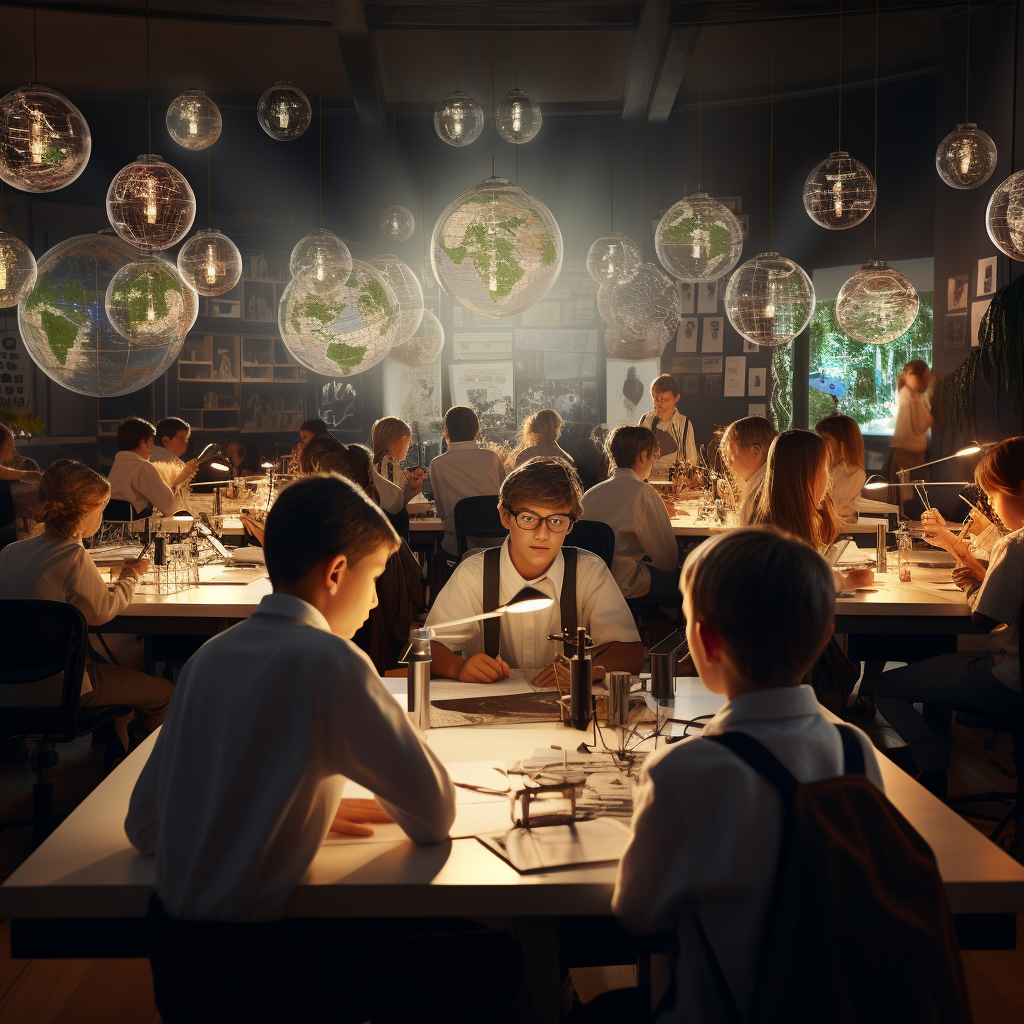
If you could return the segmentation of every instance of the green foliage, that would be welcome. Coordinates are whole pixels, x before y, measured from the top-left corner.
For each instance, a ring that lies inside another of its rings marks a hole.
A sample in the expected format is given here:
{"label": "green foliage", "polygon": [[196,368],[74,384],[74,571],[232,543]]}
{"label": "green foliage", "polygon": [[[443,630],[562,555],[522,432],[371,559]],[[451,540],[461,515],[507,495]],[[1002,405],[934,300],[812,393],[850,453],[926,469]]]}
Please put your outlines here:
{"label": "green foliage", "polygon": [[0,407],[0,422],[8,427],[15,434],[16,440],[19,433],[28,433],[34,435],[39,435],[45,433],[45,426],[39,418],[33,415],[19,413],[10,408]]}
{"label": "green foliage", "polygon": [[366,346],[354,346],[339,342],[331,342],[326,349],[326,354],[328,358],[337,363],[343,375],[348,375],[352,369],[361,363],[366,353]]}
{"label": "green foliage", "polygon": [[79,328],[64,317],[54,313],[48,309],[43,309],[41,317],[41,325],[46,335],[50,347],[61,366],[66,365],[67,353],[74,345],[78,337]]}

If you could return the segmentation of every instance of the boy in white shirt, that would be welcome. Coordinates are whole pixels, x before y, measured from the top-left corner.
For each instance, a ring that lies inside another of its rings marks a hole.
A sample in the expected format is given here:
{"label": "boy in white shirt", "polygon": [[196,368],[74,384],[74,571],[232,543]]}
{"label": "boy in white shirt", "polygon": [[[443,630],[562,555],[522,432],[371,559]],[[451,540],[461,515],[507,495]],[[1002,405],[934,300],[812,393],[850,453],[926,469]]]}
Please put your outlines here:
{"label": "boy in white shirt", "polygon": [[491,449],[478,447],[476,441],[480,428],[475,410],[468,406],[454,406],[446,412],[444,419],[444,433],[448,446],[447,451],[431,460],[428,472],[437,514],[443,522],[444,536],[441,545],[444,552],[454,558],[459,555],[454,518],[454,509],[459,500],[468,497],[496,494],[505,476],[505,469],[500,457]]}
{"label": "boy in white shirt", "polygon": [[768,418],[757,416],[748,416],[733,422],[725,429],[719,449],[723,454],[729,470],[740,481],[740,493],[736,495],[740,526],[749,526],[758,502],[764,480],[769,449],[777,433]]}
{"label": "boy in white shirt", "polygon": [[626,599],[645,598],[659,604],[677,604],[679,599],[677,562],[678,549],[666,505],[657,491],[647,483],[659,451],[659,442],[655,431],[643,426],[622,426],[610,435],[607,446],[610,459],[616,467],[609,478],[588,490],[584,496],[584,519],[605,522],[615,531],[615,549],[611,571]]}
{"label": "boy in white shirt", "polygon": [[663,373],[652,382],[651,391],[655,409],[642,417],[639,425],[655,430],[658,434],[661,453],[654,463],[654,470],[659,479],[667,478],[669,469],[680,459],[695,465],[697,458],[697,451],[692,424],[685,415],[676,408],[680,397],[680,388],[677,378],[673,374]]}
{"label": "boy in white shirt", "polygon": [[161,462],[169,462],[180,468],[184,468],[185,463],[182,457],[187,450],[190,441],[191,427],[187,422],[177,417],[167,417],[156,423],[155,442],[149,452],[149,460],[154,463]]}
{"label": "boy in white shirt", "polygon": [[137,514],[148,516],[155,510],[168,517],[183,508],[180,498],[176,496],[175,490],[194,476],[197,468],[197,460],[185,463],[177,477],[168,485],[160,473],[150,462],[150,454],[154,445],[156,430],[152,424],[138,417],[131,416],[122,421],[117,430],[119,449],[108,476],[111,488],[111,501],[128,502]]}
{"label": "boy in white shirt", "polygon": [[[620,863],[611,908],[633,934],[651,934],[673,928],[679,941],[673,996],[657,1016],[658,1024],[713,1024],[734,1019],[715,983],[696,928],[699,917],[743,1019],[749,1011],[782,838],[782,805],[777,790],[755,770],[720,744],[694,736],[649,756],[634,803],[633,835]],[[838,729],[823,716],[812,688],[800,682],[833,633],[834,595],[831,573],[823,559],[807,545],[767,529],[741,529],[718,535],[694,549],[684,565],[681,585],[690,652],[706,688],[729,699],[704,730],[705,735],[738,730],[760,741],[802,784],[843,774],[843,743]],[[867,775],[880,790],[884,787],[870,739],[857,731]]]}
{"label": "boy in white shirt", "polygon": [[[577,625],[586,628],[594,644],[594,679],[603,678],[605,670],[641,671],[645,656],[633,618],[615,581],[602,559],[592,553],[574,548],[563,553],[563,544],[571,538],[572,524],[583,514],[582,487],[575,470],[560,459],[539,457],[512,471],[503,481],[499,496],[499,515],[510,536],[500,547],[478,553],[462,561],[438,596],[426,620],[426,626],[469,617],[505,604],[527,586],[539,590],[554,600],[548,609],[489,620],[494,626],[479,621],[438,629],[432,647],[432,673],[439,677],[486,683],[508,677],[511,668],[524,668],[536,686],[556,685],[555,662],[562,649],[560,642],[546,639],[568,627],[574,636]],[[488,599],[488,579],[495,584]]]}

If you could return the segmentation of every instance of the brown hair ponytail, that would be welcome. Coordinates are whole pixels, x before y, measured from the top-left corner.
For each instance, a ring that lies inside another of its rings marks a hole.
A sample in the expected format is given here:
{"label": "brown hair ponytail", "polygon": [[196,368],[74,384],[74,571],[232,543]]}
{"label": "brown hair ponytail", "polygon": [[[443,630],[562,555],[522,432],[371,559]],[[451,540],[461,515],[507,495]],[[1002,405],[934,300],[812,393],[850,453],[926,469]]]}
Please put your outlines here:
{"label": "brown hair ponytail", "polygon": [[43,473],[39,487],[40,502],[34,514],[34,519],[56,535],[67,538],[76,536],[79,526],[86,515],[107,499],[110,491],[109,481],[82,463],[72,460],[62,459],[54,462]]}

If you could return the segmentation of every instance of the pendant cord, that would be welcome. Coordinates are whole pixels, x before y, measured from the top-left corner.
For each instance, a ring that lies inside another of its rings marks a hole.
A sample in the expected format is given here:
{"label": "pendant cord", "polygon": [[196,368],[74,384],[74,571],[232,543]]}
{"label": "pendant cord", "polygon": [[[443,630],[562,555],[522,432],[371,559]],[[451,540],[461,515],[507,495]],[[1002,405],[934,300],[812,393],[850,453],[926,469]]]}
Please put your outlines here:
{"label": "pendant cord", "polygon": [[318,28],[318,227],[322,229],[322,142],[323,132],[322,103],[322,93],[323,89],[322,82],[322,28]]}
{"label": "pendant cord", "polygon": [[286,46],[285,43],[285,22],[282,18],[281,26],[282,70],[283,80],[287,82]]}
{"label": "pendant cord", "polygon": [[837,150],[841,152],[842,112],[842,56],[843,34],[843,2],[840,0],[839,5],[839,46],[838,59],[839,81],[838,125],[837,140]]}
{"label": "pendant cord", "polygon": [[33,1],[33,83],[38,85],[37,37],[37,14],[36,3]]}
{"label": "pendant cord", "polygon": [[149,2],[146,0],[145,16],[146,52],[147,106],[147,154],[152,154],[152,127],[151,104],[151,83],[150,50],[149,11]]}
{"label": "pendant cord", "polygon": [[873,251],[872,260],[875,261],[877,256],[877,226],[878,204],[877,182],[878,122],[878,72],[879,50],[879,0],[876,0],[875,35],[875,71],[874,94],[874,166],[873,170],[875,181],[876,197],[873,215]]}
{"label": "pendant cord", "polygon": [[197,26],[194,22],[193,27],[193,31],[191,51],[191,63],[192,67],[191,74],[191,88],[195,90],[195,78],[196,48]]}
{"label": "pendant cord", "polygon": [[0,178],[0,232],[3,232],[4,220],[3,193],[3,186],[4,182]]}
{"label": "pendant cord", "polygon": [[491,178],[495,176],[494,148],[495,94],[495,5],[494,0],[492,0],[491,53],[491,107],[490,130],[491,168]]}
{"label": "pendant cord", "polygon": [[207,175],[208,197],[208,230],[212,225],[212,191],[210,165],[211,160],[210,151],[211,147],[206,147],[207,157]]}
{"label": "pendant cord", "polygon": [[965,92],[965,123],[969,123],[969,85],[970,63],[970,30],[971,2],[968,0],[967,13],[966,46]]}
{"label": "pendant cord", "polygon": [[393,104],[392,121],[393,143],[393,204],[397,206],[397,86],[396,82],[397,78],[397,63],[394,52],[392,52],[392,82]]}
{"label": "pendant cord", "polygon": [[773,208],[774,140],[774,77],[775,55],[775,36],[776,26],[773,20],[772,26],[771,63],[770,108],[770,144],[769,173],[770,189],[769,212],[769,251],[773,251]]}
{"label": "pendant cord", "polygon": [[610,231],[614,229],[614,186],[613,173],[614,165],[613,126],[613,45],[614,37],[613,33],[609,31],[609,176],[610,198]]}
{"label": "pendant cord", "polygon": [[[516,25],[514,39],[515,88],[519,90],[520,51],[519,34],[518,25]],[[515,182],[518,187],[519,180],[519,153],[520,147],[517,143],[515,147]]]}
{"label": "pendant cord", "polygon": [[420,52],[420,72],[421,86],[420,109],[421,135],[421,172],[422,176],[421,191],[421,234],[423,238],[423,247],[424,259],[428,256],[425,229],[425,197],[426,175],[425,138],[424,75],[423,31],[421,29],[419,34]]}
{"label": "pendant cord", "polygon": [[644,201],[644,262],[647,262],[648,209],[648,129],[649,111],[645,109],[644,134],[644,185],[643,189]]}
{"label": "pendant cord", "polygon": [[702,71],[703,41],[702,39],[699,57],[698,90],[698,155],[697,192],[701,192],[701,171],[702,165],[701,161],[702,155],[701,148],[702,126]]}
{"label": "pendant cord", "polygon": [[456,50],[456,91],[460,91],[460,34],[457,29],[455,36]]}

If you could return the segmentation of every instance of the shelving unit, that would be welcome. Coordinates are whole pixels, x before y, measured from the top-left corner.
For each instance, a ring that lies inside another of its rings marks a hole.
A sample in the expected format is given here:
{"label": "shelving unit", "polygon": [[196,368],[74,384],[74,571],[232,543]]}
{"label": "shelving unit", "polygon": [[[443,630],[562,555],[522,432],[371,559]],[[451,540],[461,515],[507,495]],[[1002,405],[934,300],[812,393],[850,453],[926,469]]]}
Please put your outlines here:
{"label": "shelving unit", "polygon": [[262,337],[242,337],[242,348],[241,378],[243,382],[279,382],[306,383],[306,369],[301,366],[291,357],[280,338],[268,336]]}

